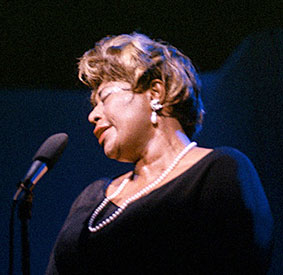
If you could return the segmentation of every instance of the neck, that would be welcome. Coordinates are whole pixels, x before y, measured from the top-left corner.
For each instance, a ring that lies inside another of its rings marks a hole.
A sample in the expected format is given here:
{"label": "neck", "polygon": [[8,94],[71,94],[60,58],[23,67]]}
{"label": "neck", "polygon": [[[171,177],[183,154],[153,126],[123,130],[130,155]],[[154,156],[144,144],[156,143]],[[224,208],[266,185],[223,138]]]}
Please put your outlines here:
{"label": "neck", "polygon": [[[190,142],[189,138],[185,135],[181,127],[172,120],[169,124],[167,119],[165,124],[164,122],[165,129],[164,127],[162,130],[162,125],[158,125],[154,136],[149,142],[138,160],[135,165],[134,176],[134,180],[144,183],[152,182],[154,180],[163,172],[167,169],[177,156]],[[160,130],[158,129],[160,126]]]}

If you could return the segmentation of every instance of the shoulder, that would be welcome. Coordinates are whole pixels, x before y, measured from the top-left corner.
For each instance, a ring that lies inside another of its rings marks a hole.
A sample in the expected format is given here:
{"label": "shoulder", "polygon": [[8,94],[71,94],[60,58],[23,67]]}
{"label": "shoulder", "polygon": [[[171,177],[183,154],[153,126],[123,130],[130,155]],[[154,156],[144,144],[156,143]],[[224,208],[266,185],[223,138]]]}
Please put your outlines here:
{"label": "shoulder", "polygon": [[236,189],[242,192],[242,194],[249,193],[249,189],[256,188],[262,189],[259,177],[255,168],[250,159],[244,154],[238,150],[234,148],[228,147],[216,147],[204,160],[203,169],[207,180],[207,184],[214,189],[225,189],[226,191],[230,190],[231,191]]}
{"label": "shoulder", "polygon": [[217,147],[208,155],[204,162],[209,169],[217,173],[218,170],[220,174],[228,175],[229,173],[241,175],[241,173],[247,175],[258,177],[256,171],[251,161],[245,154],[234,148],[230,147]]}
{"label": "shoulder", "polygon": [[80,208],[89,204],[93,204],[97,199],[102,199],[104,195],[105,189],[108,184],[111,180],[112,179],[106,178],[101,178],[88,185],[79,195],[75,200],[72,205],[70,212],[73,212],[75,209]]}
{"label": "shoulder", "polygon": [[222,147],[216,147],[213,151],[212,156],[213,154],[213,160],[217,160],[231,162],[245,163],[251,165],[253,165],[252,164],[248,157],[243,153],[236,149],[231,147],[224,146]]}
{"label": "shoulder", "polygon": [[[189,176],[193,174],[199,179],[207,179],[211,182],[217,181],[218,182],[229,181],[233,178],[248,176],[252,176],[257,181],[257,173],[252,163],[247,156],[238,150],[234,148],[230,147],[219,147],[212,149],[197,147],[185,161],[191,169],[184,171],[188,171],[187,175]],[[190,156],[193,161],[189,160]]]}

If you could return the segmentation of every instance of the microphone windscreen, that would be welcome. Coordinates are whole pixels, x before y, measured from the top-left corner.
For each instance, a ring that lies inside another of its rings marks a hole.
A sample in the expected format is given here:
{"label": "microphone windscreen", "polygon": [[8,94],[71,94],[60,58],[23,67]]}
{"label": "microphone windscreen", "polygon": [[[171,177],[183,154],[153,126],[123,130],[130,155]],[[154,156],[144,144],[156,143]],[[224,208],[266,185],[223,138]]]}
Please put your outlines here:
{"label": "microphone windscreen", "polygon": [[67,144],[68,140],[68,135],[64,133],[59,133],[51,136],[42,144],[36,153],[33,158],[33,162],[34,161],[38,160],[44,162],[47,166],[49,170],[52,168],[59,158],[63,152]]}

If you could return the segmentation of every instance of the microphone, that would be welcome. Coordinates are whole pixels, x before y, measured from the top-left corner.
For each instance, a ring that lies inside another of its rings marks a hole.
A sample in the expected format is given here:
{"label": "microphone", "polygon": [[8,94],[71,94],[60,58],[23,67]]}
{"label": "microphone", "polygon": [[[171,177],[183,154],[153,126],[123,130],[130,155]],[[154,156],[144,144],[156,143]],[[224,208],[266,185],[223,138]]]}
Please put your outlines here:
{"label": "microphone", "polygon": [[36,153],[33,158],[33,162],[30,168],[22,181],[20,181],[18,189],[13,198],[14,201],[17,201],[19,197],[23,190],[28,192],[32,191],[36,184],[43,176],[47,171],[51,170],[62,154],[67,144],[68,140],[68,135],[64,133],[59,133],[51,136],[47,139],[45,141],[40,147]]}

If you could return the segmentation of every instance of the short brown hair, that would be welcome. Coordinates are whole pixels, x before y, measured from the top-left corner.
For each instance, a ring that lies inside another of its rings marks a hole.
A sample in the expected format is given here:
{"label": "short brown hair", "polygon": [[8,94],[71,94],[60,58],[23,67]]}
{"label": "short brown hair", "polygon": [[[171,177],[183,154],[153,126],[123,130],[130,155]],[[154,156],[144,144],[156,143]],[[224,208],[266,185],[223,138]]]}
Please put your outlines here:
{"label": "short brown hair", "polygon": [[142,92],[149,88],[150,84],[153,79],[161,79],[165,85],[166,91],[166,96],[163,105],[171,107],[171,115],[177,118],[182,126],[186,134],[190,137],[201,128],[203,112],[203,106],[200,94],[200,83],[196,71],[189,58],[174,47],[162,41],[156,41],[151,39],[145,35],[136,33],[124,34],[117,36],[108,36],[96,43],[94,48],[89,50],[80,58],[79,65],[79,79],[84,83],[92,88],[94,93],[102,82],[115,81],[125,81],[130,83],[134,92]]}

